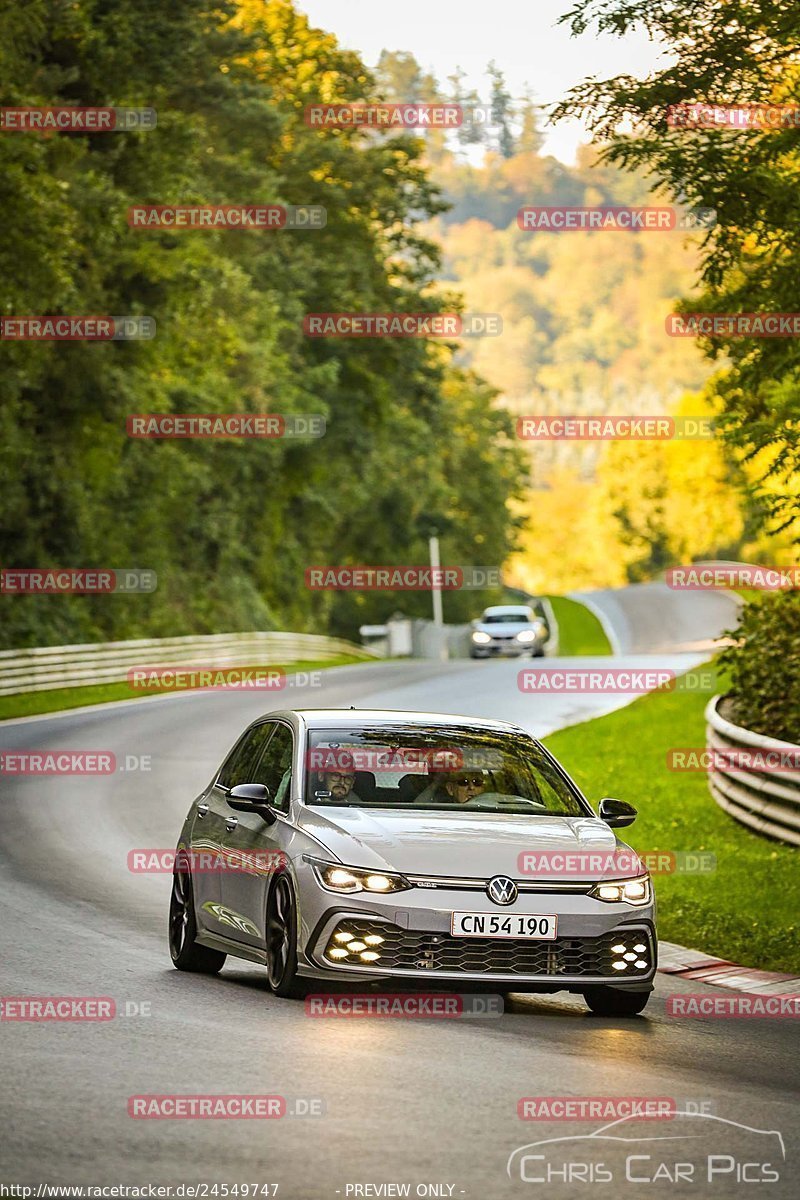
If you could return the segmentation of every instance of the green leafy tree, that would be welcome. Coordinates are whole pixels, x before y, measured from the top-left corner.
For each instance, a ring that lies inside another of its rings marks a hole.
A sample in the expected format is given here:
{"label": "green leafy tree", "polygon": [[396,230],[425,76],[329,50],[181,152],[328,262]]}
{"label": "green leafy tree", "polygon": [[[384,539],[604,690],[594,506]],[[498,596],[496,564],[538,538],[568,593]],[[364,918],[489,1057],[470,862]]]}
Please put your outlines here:
{"label": "green leafy tree", "polygon": [[[446,301],[430,292],[440,259],[423,225],[444,207],[423,163],[424,140],[407,134],[309,128],[303,107],[317,100],[357,101],[376,94],[377,84],[359,59],[283,0],[189,0],[178,6],[143,0],[133,21],[123,0],[90,0],[65,7],[59,0],[33,0],[27,7],[2,9],[2,104],[153,106],[159,126],[152,132],[101,134],[13,134],[0,139],[0,189],[6,218],[0,238],[0,310],[2,314],[61,313],[149,314],[158,324],[151,342],[4,343],[0,391],[0,453],[7,482],[2,492],[2,563],[9,566],[141,566],[156,570],[160,586],[147,596],[0,597],[0,638],[5,646],[269,627],[356,630],[335,595],[310,593],[304,586],[304,568],[315,563],[415,561],[419,542],[406,518],[420,506],[446,505],[471,514],[452,549],[466,561],[500,562],[513,538],[514,521],[506,506],[520,474],[516,451],[501,430],[486,442],[479,485],[440,441],[471,441],[472,430],[453,409],[491,416],[491,392],[453,366],[453,348],[417,339],[313,340],[303,334],[303,314],[321,311],[438,311]],[[240,412],[321,413],[328,431],[320,440],[141,442],[126,436],[126,417],[134,412]],[[125,218],[132,203],[269,202],[324,205],[326,227],[312,232],[131,231]],[[391,521],[380,518],[384,494],[391,495]],[[383,616],[399,605],[382,596]]]}
{"label": "green leafy tree", "polygon": [[761,734],[800,744],[800,592],[796,590],[774,595],[770,593],[748,601],[745,605],[737,628],[731,632],[735,643],[723,651],[719,660],[731,680],[731,691],[725,702],[729,719]]}
{"label": "green leafy tree", "polygon": [[[664,44],[666,65],[643,80],[630,75],[586,82],[574,89],[555,115],[566,116],[589,113],[592,130],[603,144],[602,159],[632,171],[644,171],[673,197],[688,205],[716,209],[718,224],[706,236],[701,259],[701,292],[684,303],[684,309],[714,312],[796,311],[800,268],[800,218],[796,198],[800,169],[800,127],[793,123],[774,128],[689,128],[669,122],[670,108],[697,102],[742,105],[784,103],[795,105],[800,74],[800,11],[794,0],[712,1],[699,5],[690,0],[581,0],[562,18],[577,36],[593,30],[622,36],[638,25]],[[724,411],[720,422],[724,434],[746,457],[763,464],[762,497],[777,529],[800,528],[797,488],[790,485],[800,472],[800,354],[796,338],[731,338],[712,336],[703,341],[708,356],[730,364],[717,378]],[[633,135],[618,132],[623,121],[634,124]]]}

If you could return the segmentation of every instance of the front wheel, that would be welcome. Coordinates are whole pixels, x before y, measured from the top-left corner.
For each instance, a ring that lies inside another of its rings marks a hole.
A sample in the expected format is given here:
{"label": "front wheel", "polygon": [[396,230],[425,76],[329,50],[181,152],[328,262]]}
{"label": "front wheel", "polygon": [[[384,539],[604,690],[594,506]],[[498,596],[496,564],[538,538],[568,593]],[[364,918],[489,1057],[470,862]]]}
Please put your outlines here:
{"label": "front wheel", "polygon": [[270,891],[267,903],[266,926],[266,959],[268,983],[274,994],[283,998],[301,998],[307,989],[297,973],[297,915],[293,887],[287,875],[278,875]]}
{"label": "front wheel", "polygon": [[191,876],[189,872],[178,869],[174,872],[169,914],[169,949],[174,966],[180,970],[211,974],[217,974],[225,962],[226,954],[198,944],[196,940],[197,932]]}
{"label": "front wheel", "polygon": [[596,1016],[633,1016],[641,1013],[647,1004],[651,993],[643,991],[625,991],[608,986],[600,986],[586,989],[583,993],[584,999],[589,1008]]}

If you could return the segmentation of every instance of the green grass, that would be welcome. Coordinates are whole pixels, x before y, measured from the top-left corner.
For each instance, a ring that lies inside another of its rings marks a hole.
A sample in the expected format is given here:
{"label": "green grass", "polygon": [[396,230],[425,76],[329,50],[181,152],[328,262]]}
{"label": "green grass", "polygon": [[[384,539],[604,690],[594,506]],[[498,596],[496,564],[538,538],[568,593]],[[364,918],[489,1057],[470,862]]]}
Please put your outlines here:
{"label": "green grass", "polygon": [[559,655],[571,656],[584,655],[610,655],[612,651],[605,633],[598,619],[585,605],[562,596],[548,596],[559,625]]}
{"label": "green grass", "polygon": [[[0,720],[15,718],[52,712],[78,707],[115,701],[137,699],[158,694],[174,694],[175,689],[151,687],[145,688],[133,688],[126,682],[93,685],[24,693],[0,698]],[[324,661],[304,661],[285,664],[269,664],[269,669],[289,672],[309,671],[359,663],[370,660],[353,655],[343,655]]]}
{"label": "green grass", "polygon": [[745,965],[800,973],[800,856],[800,851],[754,834],[725,814],[709,795],[705,773],[668,771],[665,758],[669,748],[705,746],[704,708],[708,694],[673,691],[648,694],[620,711],[553,734],[545,741],[595,805],[606,794],[630,801],[640,810],[636,823],[619,834],[638,851],[711,851],[716,857],[716,871],[704,875],[664,874],[655,876],[660,937]]}

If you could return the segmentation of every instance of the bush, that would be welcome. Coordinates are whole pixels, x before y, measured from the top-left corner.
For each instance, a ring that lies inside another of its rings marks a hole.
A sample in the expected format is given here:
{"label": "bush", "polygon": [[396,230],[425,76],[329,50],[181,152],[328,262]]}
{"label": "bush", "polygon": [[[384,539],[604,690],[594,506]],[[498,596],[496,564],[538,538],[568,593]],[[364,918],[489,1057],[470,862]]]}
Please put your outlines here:
{"label": "bush", "polygon": [[732,684],[726,715],[736,723],[761,734],[800,744],[800,591],[788,591],[751,600],[744,606],[738,628],[730,634],[737,638],[737,644],[726,649],[720,657],[720,664],[727,670]]}

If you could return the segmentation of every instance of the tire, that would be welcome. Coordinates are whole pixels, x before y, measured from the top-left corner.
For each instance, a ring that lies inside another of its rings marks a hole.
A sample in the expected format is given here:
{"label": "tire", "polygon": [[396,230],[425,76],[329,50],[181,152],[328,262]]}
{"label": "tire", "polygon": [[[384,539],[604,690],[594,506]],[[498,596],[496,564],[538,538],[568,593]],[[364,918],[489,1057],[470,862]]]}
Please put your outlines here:
{"label": "tire", "polygon": [[284,998],[301,998],[306,994],[307,986],[300,978],[297,971],[297,911],[293,888],[289,876],[284,873],[277,876],[269,892],[267,903],[265,938],[267,977],[270,988],[275,995]]}
{"label": "tire", "polygon": [[177,969],[213,975],[219,972],[227,958],[225,953],[201,945],[196,942],[197,931],[191,875],[189,871],[175,870],[173,880],[169,914],[169,947],[173,964]]}
{"label": "tire", "polygon": [[643,991],[626,991],[607,986],[599,986],[587,989],[583,992],[584,1000],[594,1015],[614,1017],[635,1016],[642,1012],[649,1000],[651,993]]}

